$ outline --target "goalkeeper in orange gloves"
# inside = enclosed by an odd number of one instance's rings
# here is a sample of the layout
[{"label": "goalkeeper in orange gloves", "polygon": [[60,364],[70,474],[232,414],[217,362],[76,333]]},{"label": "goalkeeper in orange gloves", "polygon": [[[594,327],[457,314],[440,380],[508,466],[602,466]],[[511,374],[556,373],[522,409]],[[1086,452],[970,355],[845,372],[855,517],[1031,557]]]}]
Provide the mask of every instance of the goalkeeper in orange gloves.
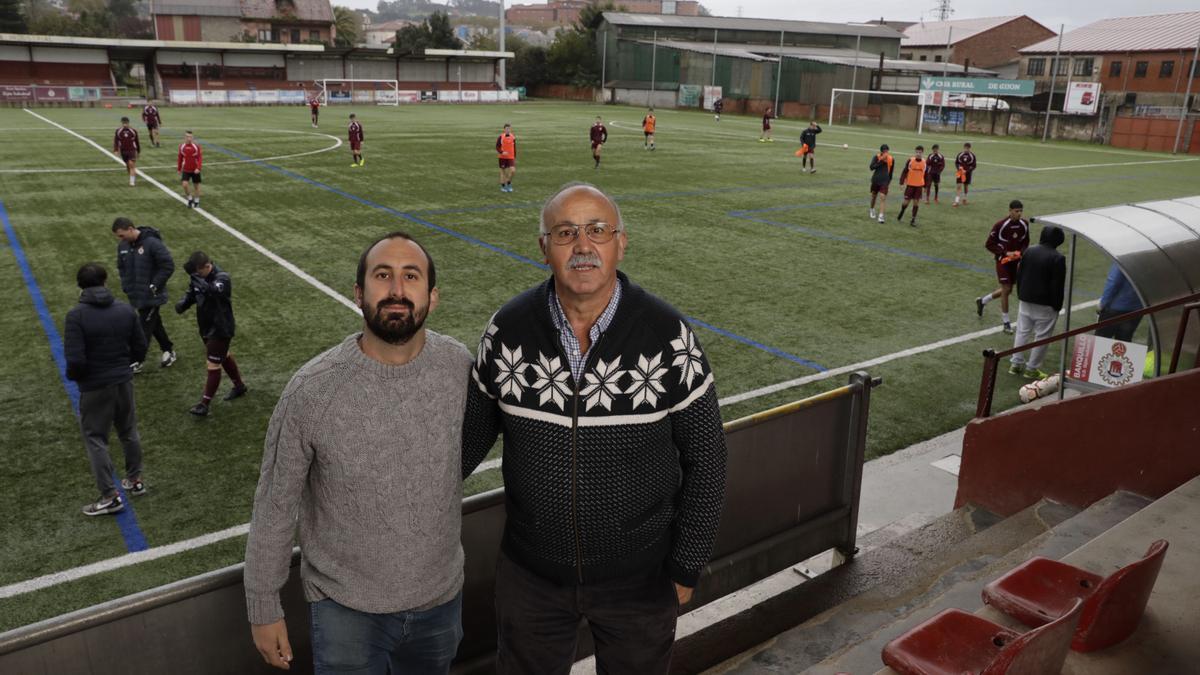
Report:
[{"label": "goalkeeper in orange gloves", "polygon": [[994,255],[995,267],[999,288],[985,295],[975,298],[975,305],[978,316],[982,317],[985,307],[992,299],[1000,298],[1001,304],[1003,331],[1012,334],[1013,330],[1009,312],[1009,299],[1017,274],[1020,257],[1029,246],[1029,221],[1023,219],[1023,204],[1018,199],[1010,202],[1008,216],[995,223],[992,228],[985,245],[986,249]]}]

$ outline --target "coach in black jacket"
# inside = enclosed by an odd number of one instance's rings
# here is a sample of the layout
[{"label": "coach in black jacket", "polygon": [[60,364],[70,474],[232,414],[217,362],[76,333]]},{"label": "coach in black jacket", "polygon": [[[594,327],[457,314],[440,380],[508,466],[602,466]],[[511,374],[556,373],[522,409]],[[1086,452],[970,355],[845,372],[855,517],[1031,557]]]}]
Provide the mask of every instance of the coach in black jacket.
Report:
[{"label": "coach in black jacket", "polygon": [[[1017,325],[1014,340],[1014,348],[1048,337],[1053,333],[1063,301],[1066,272],[1065,258],[1057,249],[1065,240],[1064,232],[1056,226],[1049,225],[1043,228],[1038,244],[1025,250],[1020,259],[1016,277],[1019,302]],[[1010,373],[1025,376],[1030,379],[1042,379],[1047,376],[1039,369],[1046,351],[1045,345],[1028,350],[1028,359],[1025,352],[1018,352],[1011,357]]]},{"label": "coach in black jacket", "polygon": [[599,672],[649,674],[668,672],[678,607],[687,602],[714,545],[724,494],[726,450],[712,374],[707,359],[682,314],[617,271],[626,247],[626,233],[616,203],[592,185],[574,184],[562,189],[543,207],[539,243],[553,277],[511,300],[493,316],[483,336],[473,372],[464,425],[463,476],[469,475],[503,431],[507,519],[497,573],[498,671],[504,673],[566,674],[572,669],[579,619],[586,616],[591,627]]},{"label": "coach in black jacket", "polygon": [[[175,268],[172,257],[157,230],[151,227],[135,227],[129,218],[119,217],[114,220],[112,227],[113,234],[119,239],[117,250],[117,265],[122,287],[132,305],[137,309],[147,341],[153,335],[162,350],[160,366],[169,367],[177,360],[173,345],[162,323],[160,307],[167,302],[167,283]],[[135,373],[141,371],[142,363],[138,362],[133,369]]]},{"label": "coach in black jacket", "polygon": [[146,354],[147,343],[136,313],[128,304],[117,302],[106,287],[107,271],[98,263],[87,263],[77,272],[77,283],[81,290],[79,303],[67,313],[64,329],[64,348],[68,378],[76,382],[80,390],[79,415],[85,446],[100,495],[99,501],[84,506],[83,514],[91,516],[118,512],[125,507],[113,481],[113,468],[108,452],[108,437],[114,423],[124,450],[126,466],[126,479],[122,482],[128,492],[142,494],[142,452],[137,426],[130,364],[141,361]]}]

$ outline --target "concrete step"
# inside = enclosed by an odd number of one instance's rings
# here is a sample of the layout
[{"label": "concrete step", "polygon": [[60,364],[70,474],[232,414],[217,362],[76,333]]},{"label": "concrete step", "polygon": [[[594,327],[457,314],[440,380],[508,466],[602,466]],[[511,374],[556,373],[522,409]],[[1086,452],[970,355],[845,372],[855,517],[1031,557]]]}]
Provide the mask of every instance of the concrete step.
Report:
[{"label": "concrete step", "polygon": [[719,673],[872,673],[881,668],[880,652],[888,640],[946,607],[978,608],[982,586],[1000,573],[1035,554],[1061,558],[1143,508],[1149,500],[1129,493],[1116,493],[1084,511],[1044,501],[958,542],[937,542],[904,536],[877,552],[886,560],[898,553],[920,553],[898,574],[893,571],[886,580],[795,628],[778,635],[769,642],[710,672]]}]

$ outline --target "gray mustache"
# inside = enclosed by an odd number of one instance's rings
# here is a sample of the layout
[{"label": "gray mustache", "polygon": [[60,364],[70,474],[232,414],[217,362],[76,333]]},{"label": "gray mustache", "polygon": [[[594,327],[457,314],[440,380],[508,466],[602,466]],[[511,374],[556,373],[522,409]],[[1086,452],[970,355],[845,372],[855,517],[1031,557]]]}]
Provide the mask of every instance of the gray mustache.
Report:
[{"label": "gray mustache", "polygon": [[601,260],[597,254],[575,254],[568,260],[568,269],[574,269],[586,265],[598,268],[602,268]]}]

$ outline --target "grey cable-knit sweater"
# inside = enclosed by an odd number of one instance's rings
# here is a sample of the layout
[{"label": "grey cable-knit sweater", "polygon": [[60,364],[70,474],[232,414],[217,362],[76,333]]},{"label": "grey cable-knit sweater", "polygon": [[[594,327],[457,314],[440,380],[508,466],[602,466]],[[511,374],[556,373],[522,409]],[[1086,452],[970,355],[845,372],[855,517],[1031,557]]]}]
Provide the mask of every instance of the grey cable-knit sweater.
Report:
[{"label": "grey cable-knit sweater", "polygon": [[462,421],[472,356],[462,344],[451,338],[426,330],[426,343],[415,359],[399,367],[374,361],[361,352],[356,334],[307,363],[291,379],[274,410],[267,434],[246,552],[245,579],[248,617],[252,624],[270,624],[284,617],[278,593],[287,580],[297,518],[302,559],[301,573],[306,597],[311,603],[328,597],[352,609],[373,613],[428,609],[453,599],[463,584],[463,552],[460,541]]}]

